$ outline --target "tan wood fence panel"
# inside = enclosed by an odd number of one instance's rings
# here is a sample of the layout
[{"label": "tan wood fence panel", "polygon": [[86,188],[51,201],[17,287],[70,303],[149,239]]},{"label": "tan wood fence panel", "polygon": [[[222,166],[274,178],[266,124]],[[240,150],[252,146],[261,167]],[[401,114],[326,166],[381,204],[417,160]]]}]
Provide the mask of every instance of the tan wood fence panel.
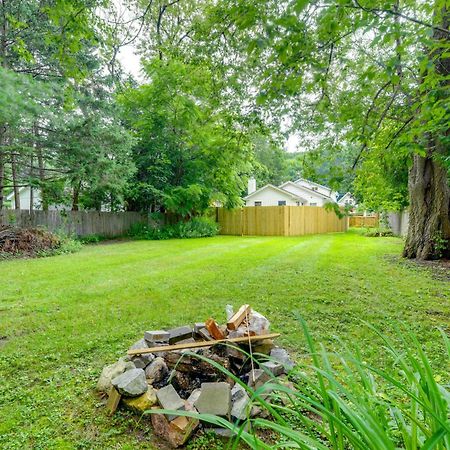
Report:
[{"label": "tan wood fence panel", "polygon": [[354,215],[349,217],[349,226],[352,227],[378,227],[379,223],[379,219],[378,215],[376,216],[364,216]]},{"label": "tan wood fence panel", "polygon": [[110,237],[125,235],[134,223],[148,223],[147,215],[136,212],[119,212],[115,213],[109,212],[85,211],[41,211],[13,210],[0,210],[0,225],[14,225],[22,228],[39,227],[44,227],[51,231],[60,231],[70,234],[74,234],[78,236],[86,236],[95,234]]},{"label": "tan wood fence panel", "polygon": [[222,208],[217,208],[217,219],[220,226],[220,234],[227,235],[281,236],[298,236],[306,234],[317,234],[321,233],[346,231],[348,227],[348,218],[339,219],[333,211],[328,211],[321,207],[307,206],[267,206],[253,207],[239,209],[229,210]]}]

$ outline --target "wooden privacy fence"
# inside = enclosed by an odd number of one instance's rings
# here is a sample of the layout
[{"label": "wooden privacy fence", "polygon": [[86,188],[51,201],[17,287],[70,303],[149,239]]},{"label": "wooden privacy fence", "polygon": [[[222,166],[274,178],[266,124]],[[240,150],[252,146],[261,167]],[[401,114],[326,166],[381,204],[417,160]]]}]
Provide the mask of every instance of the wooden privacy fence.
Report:
[{"label": "wooden privacy fence", "polygon": [[78,236],[86,236],[95,234],[110,237],[124,235],[134,223],[148,223],[147,215],[136,212],[118,212],[114,213],[110,212],[84,211],[40,211],[36,210],[31,212],[27,210],[0,210],[0,225],[14,225],[21,228],[38,227],[44,227],[50,231],[62,231],[68,234],[74,234]]},{"label": "wooden privacy fence", "polygon": [[310,234],[315,234],[331,232],[342,232],[347,230],[348,226],[347,216],[341,219],[337,217],[334,211],[328,211],[321,207],[307,206],[260,206],[258,207],[245,207],[241,209],[229,210],[222,208],[217,208],[217,220],[220,226],[220,234],[229,235],[296,236]]},{"label": "wooden privacy fence", "polygon": [[349,226],[352,227],[378,227],[379,223],[379,219],[378,215],[374,216],[373,216],[352,215],[354,216],[350,216],[349,221]]}]

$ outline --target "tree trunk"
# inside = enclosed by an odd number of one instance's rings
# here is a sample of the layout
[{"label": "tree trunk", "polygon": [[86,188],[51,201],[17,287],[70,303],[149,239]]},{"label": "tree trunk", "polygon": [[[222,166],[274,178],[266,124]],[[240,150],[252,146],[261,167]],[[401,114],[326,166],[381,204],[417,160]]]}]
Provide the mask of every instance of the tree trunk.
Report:
[{"label": "tree trunk", "polygon": [[78,211],[79,209],[79,195],[81,187],[81,181],[73,188],[72,205],[72,211]]},{"label": "tree trunk", "polygon": [[0,145],[0,210],[2,210],[4,206],[4,165],[5,167],[3,151],[1,149],[1,143]]},{"label": "tree trunk", "polygon": [[403,255],[408,258],[429,259],[445,257],[449,256],[450,223],[449,216],[449,210],[450,192],[447,171],[433,156],[431,150],[426,157],[415,155],[412,167],[409,176],[410,208],[408,234]]},{"label": "tree trunk", "polygon": [[11,156],[11,170],[13,187],[15,206],[16,211],[21,209],[20,200],[20,189],[18,185],[17,174],[17,170],[16,161],[14,153],[12,153]]},{"label": "tree trunk", "polygon": [[6,127],[0,127],[0,210],[2,210],[4,206],[4,188],[5,168],[5,157],[3,149],[4,137]]},{"label": "tree trunk", "polygon": [[[30,213],[33,211],[34,207],[34,191],[33,186],[30,182],[30,198],[29,207]],[[33,169],[34,159],[33,155],[31,155],[30,160],[30,177],[33,178],[34,173]]]},{"label": "tree trunk", "polygon": [[49,204],[48,203],[48,197],[46,188],[45,183],[45,172],[43,156],[41,148],[38,148],[37,153],[39,172],[40,187],[42,208],[44,211],[48,211]]},{"label": "tree trunk", "polygon": [[[403,255],[408,258],[427,259],[438,259],[450,256],[449,246],[450,242],[450,190],[447,170],[442,164],[442,159],[448,155],[448,149],[445,144],[450,136],[450,129],[447,124],[447,129],[442,129],[441,133],[427,136],[426,156],[415,154],[409,175],[410,212],[408,233]],[[441,30],[449,30],[449,23],[450,13],[445,7],[441,10],[436,12],[436,17],[440,17],[440,29],[435,29],[433,37],[436,45],[430,56],[434,61],[436,74],[441,78],[440,88],[437,100],[448,99],[450,84],[450,58],[445,57],[445,47],[448,46],[449,34]],[[427,106],[425,100],[423,105]]]}]

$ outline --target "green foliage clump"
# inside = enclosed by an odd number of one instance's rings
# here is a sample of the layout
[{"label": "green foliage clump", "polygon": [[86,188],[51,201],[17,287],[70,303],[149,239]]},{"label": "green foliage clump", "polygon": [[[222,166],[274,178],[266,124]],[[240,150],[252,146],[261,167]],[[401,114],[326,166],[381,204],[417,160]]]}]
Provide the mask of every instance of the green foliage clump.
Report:
[{"label": "green foliage clump", "polygon": [[129,235],[135,239],[156,240],[177,239],[194,238],[209,237],[217,235],[219,230],[218,224],[210,218],[206,217],[195,217],[188,221],[180,221],[174,224],[158,227],[154,227],[143,224],[135,224],[130,228]]},{"label": "green foliage clump", "polygon": [[82,244],[96,244],[98,243],[106,240],[110,238],[107,237],[102,235],[96,234],[90,234],[92,235],[83,236],[78,239]]},{"label": "green foliage clump", "polygon": [[394,236],[394,235],[393,231],[387,228],[375,228],[373,229],[367,229],[367,230],[364,234],[365,236],[370,237],[389,237]]}]

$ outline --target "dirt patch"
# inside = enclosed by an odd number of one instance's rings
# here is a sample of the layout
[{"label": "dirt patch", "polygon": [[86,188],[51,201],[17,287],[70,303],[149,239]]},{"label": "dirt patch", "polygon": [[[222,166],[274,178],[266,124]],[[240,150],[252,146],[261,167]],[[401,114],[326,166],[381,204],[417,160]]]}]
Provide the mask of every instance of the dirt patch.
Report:
[{"label": "dirt patch", "polygon": [[423,261],[407,259],[400,256],[393,256],[392,255],[385,257],[389,262],[398,264],[402,266],[407,267],[414,270],[422,270],[430,273],[432,277],[440,281],[445,281],[450,282],[450,260],[445,259],[443,260],[429,260]]},{"label": "dirt patch", "polygon": [[9,226],[0,226],[0,258],[23,257],[34,257],[53,250],[59,247],[61,244],[59,237],[43,229],[37,228],[29,228],[25,229]]}]

